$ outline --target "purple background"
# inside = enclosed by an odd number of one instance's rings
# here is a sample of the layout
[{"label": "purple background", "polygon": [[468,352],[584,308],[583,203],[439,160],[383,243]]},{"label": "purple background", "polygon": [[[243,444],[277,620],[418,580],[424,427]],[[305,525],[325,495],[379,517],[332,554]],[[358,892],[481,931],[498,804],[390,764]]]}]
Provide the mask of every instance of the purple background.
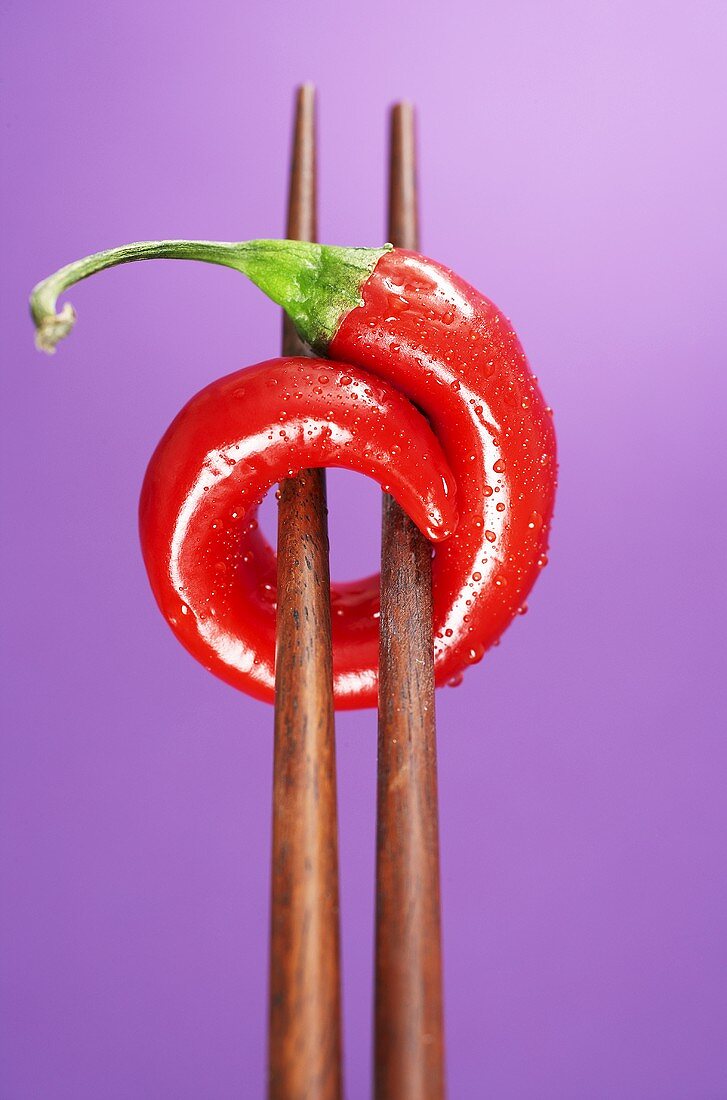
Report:
[{"label": "purple background", "polygon": [[[240,238],[281,233],[292,87],[304,78],[320,85],[322,238],[337,243],[379,243],[383,236],[384,114],[394,97],[408,96],[420,106],[423,247],[483,288],[512,316],[557,417],[562,475],[550,560],[524,617],[458,688],[438,694],[448,1065],[451,1097],[538,1100],[703,1100],[727,1097],[727,891],[724,706],[725,411],[725,3],[593,3],[254,5],[232,0],[112,4],[67,0],[63,5],[9,0],[3,12],[5,246],[2,266],[3,396],[3,581],[2,1100],[212,1100],[263,1095],[272,712],[211,678],[180,649],[151,602],[137,544],[135,505],[146,462],[159,436],[185,399],[212,378],[277,351],[278,314],[232,272],[184,264],[118,269],[74,290],[79,328],[53,361],[34,352],[25,301],[32,283],[66,261],[98,248],[153,236]],[[351,1100],[367,1096],[370,1082],[375,715],[365,711],[338,718],[347,1089]],[[341,578],[374,568],[378,557],[378,490],[357,477],[331,477],[333,572]]]}]

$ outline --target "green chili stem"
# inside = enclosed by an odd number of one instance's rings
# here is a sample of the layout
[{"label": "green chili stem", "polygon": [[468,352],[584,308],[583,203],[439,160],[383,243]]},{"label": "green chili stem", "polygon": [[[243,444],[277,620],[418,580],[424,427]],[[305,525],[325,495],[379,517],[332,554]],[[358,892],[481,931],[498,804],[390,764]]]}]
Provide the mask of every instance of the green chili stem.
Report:
[{"label": "green chili stem", "polygon": [[359,304],[361,290],[381,256],[390,249],[343,248],[294,241],[262,240],[235,243],[203,241],[171,240],[135,243],[96,253],[62,268],[34,288],[30,301],[31,313],[36,329],[36,346],[51,354],[60,340],[70,332],[77,316],[69,302],[57,313],[57,298],[72,285],[104,269],[133,261],[164,258],[194,260],[226,266],[243,273],[288,313],[306,342],[322,350],[329,344],[344,314]]}]

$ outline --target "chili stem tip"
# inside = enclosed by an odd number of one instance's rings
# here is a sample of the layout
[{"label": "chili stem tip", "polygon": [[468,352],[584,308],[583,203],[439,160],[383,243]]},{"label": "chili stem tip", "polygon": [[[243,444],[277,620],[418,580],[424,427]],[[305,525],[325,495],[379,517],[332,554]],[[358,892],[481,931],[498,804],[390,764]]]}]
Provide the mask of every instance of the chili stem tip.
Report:
[{"label": "chili stem tip", "polygon": [[76,320],[76,311],[70,303],[66,303],[58,313],[47,314],[36,320],[35,346],[38,350],[50,355],[55,354],[56,345],[71,332]]}]

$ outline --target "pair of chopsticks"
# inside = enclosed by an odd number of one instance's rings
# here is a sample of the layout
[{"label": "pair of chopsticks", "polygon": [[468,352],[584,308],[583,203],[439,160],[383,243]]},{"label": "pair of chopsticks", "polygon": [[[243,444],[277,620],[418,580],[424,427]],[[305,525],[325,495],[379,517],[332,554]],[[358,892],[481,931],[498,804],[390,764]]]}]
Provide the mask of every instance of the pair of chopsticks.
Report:
[{"label": "pair of chopsticks", "polygon": [[[343,1096],[336,787],[328,533],[324,470],[309,470],[281,484],[278,519],[278,578],[269,1013],[268,1094],[270,1100],[335,1100]],[[377,813],[374,1069],[375,1100],[438,1100],[444,1096],[437,791],[430,546],[393,499],[383,495]],[[392,109],[390,122],[388,240],[401,247],[418,248],[414,112],[402,102]],[[308,84],[297,91],[286,236],[310,241],[316,238],[316,134],[314,89]],[[282,345],[284,355],[305,354],[305,349],[286,320]]]}]

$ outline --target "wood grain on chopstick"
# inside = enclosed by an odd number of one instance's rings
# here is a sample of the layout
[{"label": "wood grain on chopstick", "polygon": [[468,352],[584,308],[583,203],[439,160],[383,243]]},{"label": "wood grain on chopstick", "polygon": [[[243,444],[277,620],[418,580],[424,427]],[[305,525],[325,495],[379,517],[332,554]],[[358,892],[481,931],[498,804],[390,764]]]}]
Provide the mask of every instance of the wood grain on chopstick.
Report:
[{"label": "wood grain on chopstick", "polygon": [[[392,498],[383,497],[377,819],[377,893],[376,916],[374,1094],[377,1100],[440,1100],[444,1095],[444,1067],[437,788],[431,581],[431,546]],[[414,112],[408,104],[396,104],[391,113],[389,180],[389,240],[397,246],[417,249],[418,239]]]},{"label": "wood grain on chopstick", "polygon": [[[324,470],[309,470],[281,484],[278,515],[278,569],[270,968],[268,1095],[271,1100],[338,1100],[342,1093],[336,780],[327,516]],[[316,168],[315,91],[310,85],[298,90],[290,181],[287,237],[316,240]],[[306,354],[288,319],[284,321],[283,354]]]}]

